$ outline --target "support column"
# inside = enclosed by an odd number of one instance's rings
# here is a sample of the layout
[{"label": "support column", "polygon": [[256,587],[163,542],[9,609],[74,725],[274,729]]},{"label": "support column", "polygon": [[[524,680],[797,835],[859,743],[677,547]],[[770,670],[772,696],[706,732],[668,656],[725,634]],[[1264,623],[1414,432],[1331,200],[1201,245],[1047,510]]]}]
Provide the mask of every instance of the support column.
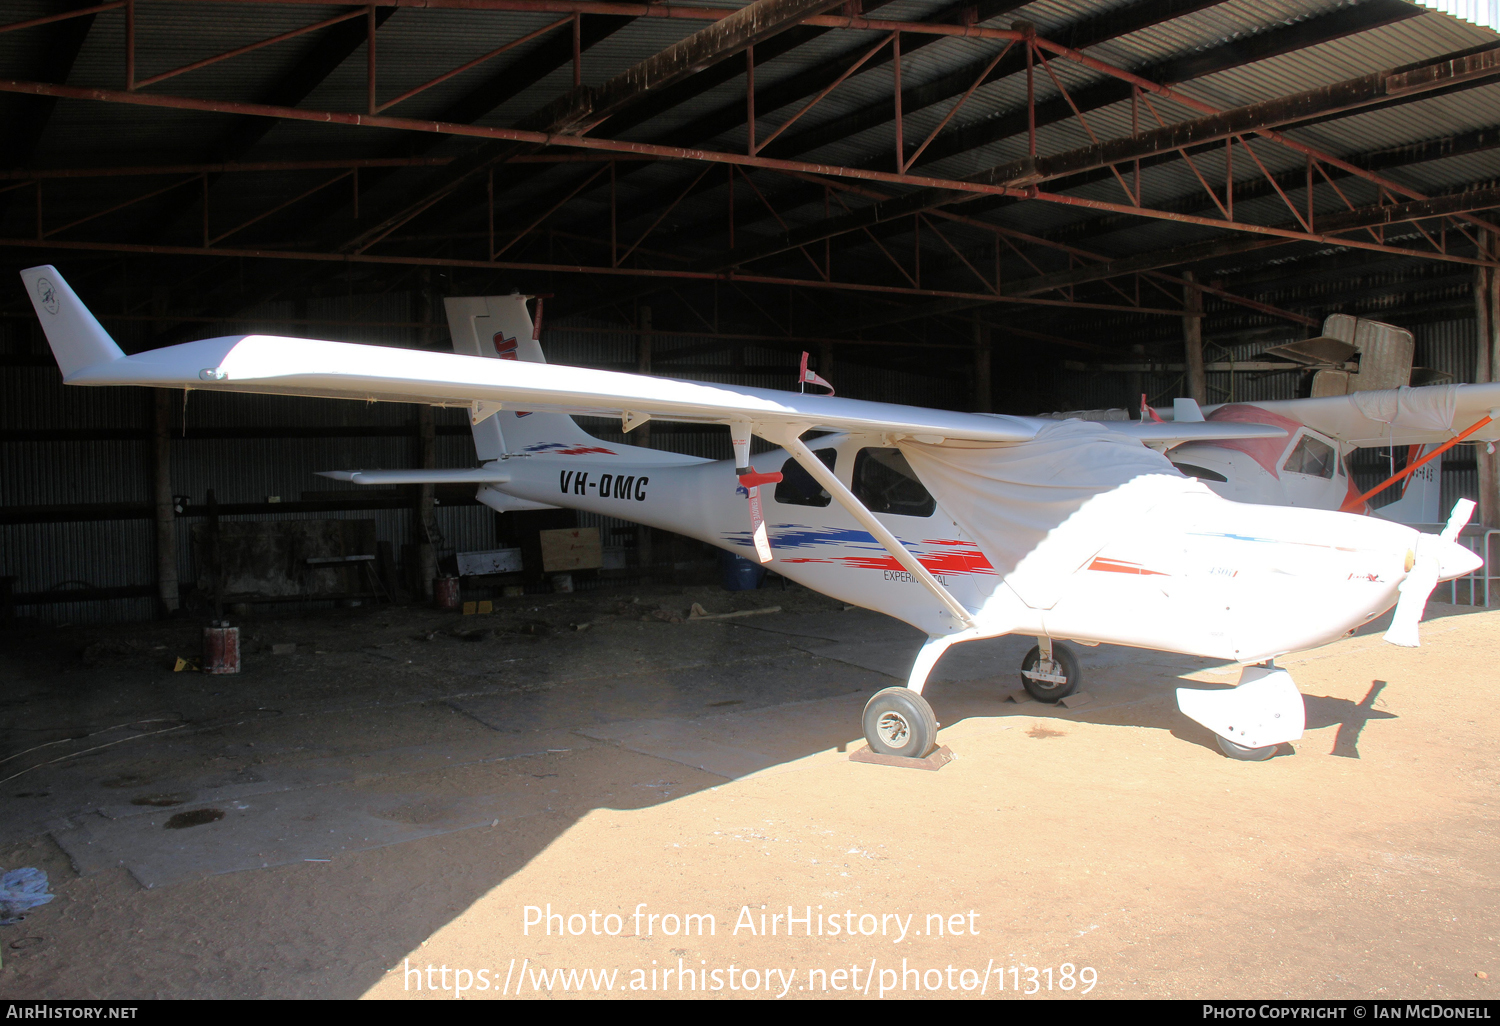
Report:
[{"label": "support column", "polygon": [[[435,543],[437,520],[434,484],[418,484],[417,489],[417,522],[412,525],[417,544],[417,594],[432,599],[432,579],[438,576],[438,551]],[[417,406],[417,442],[422,458],[422,469],[431,469],[438,465],[438,443],[437,420],[428,404]]]},{"label": "support column", "polygon": [[[652,309],[648,306],[641,306],[638,312],[638,325],[640,332],[637,336],[637,372],[650,375],[652,367]],[[652,529],[645,525],[638,525],[636,531],[637,563],[644,577],[649,578],[654,562],[652,543]],[[651,425],[649,421],[632,430],[628,439],[632,444],[651,448]]]},{"label": "support column", "polygon": [[[435,504],[435,485],[428,483],[419,486],[417,506],[413,534],[417,549],[417,595],[428,600],[432,599],[434,592],[434,580],[437,576]],[[432,285],[431,269],[423,268],[419,275],[416,320],[426,326],[420,329],[420,345],[432,346],[436,333],[436,316],[440,305]],[[420,467],[425,470],[435,468],[435,415],[433,406],[422,404],[417,406],[417,427]]]},{"label": "support column", "polygon": [[[435,533],[435,486],[430,483],[419,485],[419,492],[415,530],[418,548],[419,594],[430,600],[433,595],[433,583],[438,571],[434,541]],[[421,468],[426,470],[435,468],[435,418],[433,406],[423,404],[418,407],[418,428]]]},{"label": "support column", "polygon": [[1192,272],[1188,271],[1182,276],[1187,280],[1184,289],[1184,314],[1183,318],[1186,373],[1185,380],[1188,396],[1193,399],[1201,406],[1208,404],[1202,342],[1202,294],[1193,284],[1194,278]]},{"label": "support column", "polygon": [[974,360],[973,371],[974,381],[973,412],[992,412],[992,392],[991,331],[976,314],[973,321]]},{"label": "support column", "polygon": [[[1126,374],[1127,384],[1127,409],[1134,410],[1141,396],[1147,392],[1144,373],[1138,370],[1132,370]],[[1144,345],[1137,344],[1130,347],[1132,363],[1139,365],[1146,362],[1147,351]]]},{"label": "support column", "polygon": [[[1476,265],[1474,284],[1476,323],[1476,353],[1475,382],[1484,383],[1500,379],[1500,308],[1500,276],[1491,268]],[[1481,444],[1475,448],[1479,483],[1479,522],[1487,527],[1500,527],[1500,451],[1491,456]],[[1480,257],[1496,254],[1497,241],[1491,232],[1480,231]]]},{"label": "support column", "polygon": [[180,598],[175,533],[175,515],[170,470],[170,432],[172,416],[172,390],[156,389],[154,396],[154,487],[158,594],[163,612],[170,615],[178,610]]}]

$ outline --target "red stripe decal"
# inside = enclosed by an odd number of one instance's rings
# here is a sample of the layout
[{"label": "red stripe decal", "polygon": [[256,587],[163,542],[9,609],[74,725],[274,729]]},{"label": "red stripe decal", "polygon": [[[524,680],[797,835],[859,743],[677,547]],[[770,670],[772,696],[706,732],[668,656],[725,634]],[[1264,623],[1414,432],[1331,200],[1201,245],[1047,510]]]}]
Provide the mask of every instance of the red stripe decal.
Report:
[{"label": "red stripe decal", "polygon": [[1086,568],[1091,570],[1142,575],[1170,576],[1169,574],[1144,568],[1139,564],[1118,560],[1098,557]]}]

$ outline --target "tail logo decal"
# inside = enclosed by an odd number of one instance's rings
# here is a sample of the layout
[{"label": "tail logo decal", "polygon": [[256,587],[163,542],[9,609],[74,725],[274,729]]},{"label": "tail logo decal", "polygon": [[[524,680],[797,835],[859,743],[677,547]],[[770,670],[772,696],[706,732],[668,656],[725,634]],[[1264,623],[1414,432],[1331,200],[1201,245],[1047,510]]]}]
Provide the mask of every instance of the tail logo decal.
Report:
[{"label": "tail logo decal", "polygon": [[35,286],[39,300],[49,314],[57,314],[59,307],[59,302],[55,286],[45,277],[38,279]]},{"label": "tail logo decal", "polygon": [[581,455],[594,454],[617,455],[615,451],[607,448],[568,443],[554,442],[534,444],[526,447],[521,451],[531,453],[546,453],[550,455]]},{"label": "tail logo decal", "polygon": [[519,360],[517,339],[513,337],[506,337],[501,331],[493,336],[492,342],[497,354],[500,359]]}]

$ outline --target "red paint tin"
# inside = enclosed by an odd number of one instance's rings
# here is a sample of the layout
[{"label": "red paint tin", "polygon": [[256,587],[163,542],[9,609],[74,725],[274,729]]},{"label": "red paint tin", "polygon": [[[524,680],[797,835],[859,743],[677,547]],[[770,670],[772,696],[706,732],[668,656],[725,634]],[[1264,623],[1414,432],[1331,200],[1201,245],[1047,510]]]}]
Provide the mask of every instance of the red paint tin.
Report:
[{"label": "red paint tin", "polygon": [[433,585],[433,593],[436,606],[441,609],[450,610],[458,610],[460,603],[460,582],[458,577],[442,577],[434,579]]},{"label": "red paint tin", "polygon": [[230,626],[224,621],[215,621],[213,625],[203,630],[203,672],[211,674],[230,674],[239,673],[241,668],[240,659],[239,628]]}]

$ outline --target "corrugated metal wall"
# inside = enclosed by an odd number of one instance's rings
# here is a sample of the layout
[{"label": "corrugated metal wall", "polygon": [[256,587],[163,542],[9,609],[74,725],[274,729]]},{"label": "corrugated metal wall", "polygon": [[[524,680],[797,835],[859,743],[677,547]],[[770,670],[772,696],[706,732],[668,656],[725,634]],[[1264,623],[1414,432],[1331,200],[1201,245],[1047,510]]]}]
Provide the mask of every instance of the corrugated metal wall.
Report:
[{"label": "corrugated metal wall", "polygon": [[[1447,372],[1458,382],[1470,382],[1474,380],[1478,344],[1475,319],[1470,318],[1437,322],[1413,327],[1416,344],[1415,361],[1417,365]],[[1445,454],[1442,472],[1440,509],[1446,513],[1460,497],[1477,500],[1479,492],[1478,475],[1474,460],[1474,446],[1461,444]],[[1377,484],[1377,480],[1366,486]]]},{"label": "corrugated metal wall", "polygon": [[[344,468],[395,468],[419,465],[415,406],[194,392],[173,399],[172,491],[200,506],[211,488],[219,504],[299,501],[307,493],[342,492],[359,499],[370,492],[315,476],[317,471]],[[0,331],[6,363],[0,370],[0,504],[14,512],[17,508],[152,503],[154,399],[146,390],[65,388],[55,367],[17,365],[43,353],[37,331],[26,321],[6,321]],[[13,577],[13,592],[24,594],[70,588],[150,587],[155,577],[154,523],[150,518],[0,524],[0,576]],[[388,344],[418,344],[425,329],[412,326],[417,305],[413,293],[269,304],[242,322],[217,324],[198,335],[241,333],[256,330]],[[655,336],[653,350],[664,375],[775,388],[791,388],[798,363],[795,354],[747,345],[737,363],[758,373],[735,372],[736,356],[728,352],[694,355],[692,367],[715,366],[714,372],[671,370],[673,351],[712,343],[708,337]],[[834,376],[842,395],[951,408],[967,406],[968,385],[841,362]],[[599,322],[549,324],[542,343],[552,362],[585,366],[635,366],[636,337]],[[17,615],[55,623],[113,622],[149,619],[156,601],[145,596],[18,607]],[[496,547],[496,516],[484,506],[438,506],[439,555]],[[378,538],[398,553],[412,537],[412,511],[405,509],[224,515],[224,520],[353,518],[375,520]],[[439,409],[436,413],[438,466],[473,466],[474,454],[463,411]],[[727,432],[708,429],[657,430],[653,445],[717,460],[731,456]],[[205,518],[190,516],[177,520],[179,580],[193,582],[199,573],[190,539],[191,527]],[[607,545],[620,543],[625,522],[583,514],[580,523],[601,528]],[[587,419],[584,426],[608,441],[624,442],[617,420]],[[296,326],[293,320],[387,321],[397,326]],[[144,329],[128,323],[115,333],[127,347],[144,340]],[[321,437],[284,437],[299,429]]]}]

